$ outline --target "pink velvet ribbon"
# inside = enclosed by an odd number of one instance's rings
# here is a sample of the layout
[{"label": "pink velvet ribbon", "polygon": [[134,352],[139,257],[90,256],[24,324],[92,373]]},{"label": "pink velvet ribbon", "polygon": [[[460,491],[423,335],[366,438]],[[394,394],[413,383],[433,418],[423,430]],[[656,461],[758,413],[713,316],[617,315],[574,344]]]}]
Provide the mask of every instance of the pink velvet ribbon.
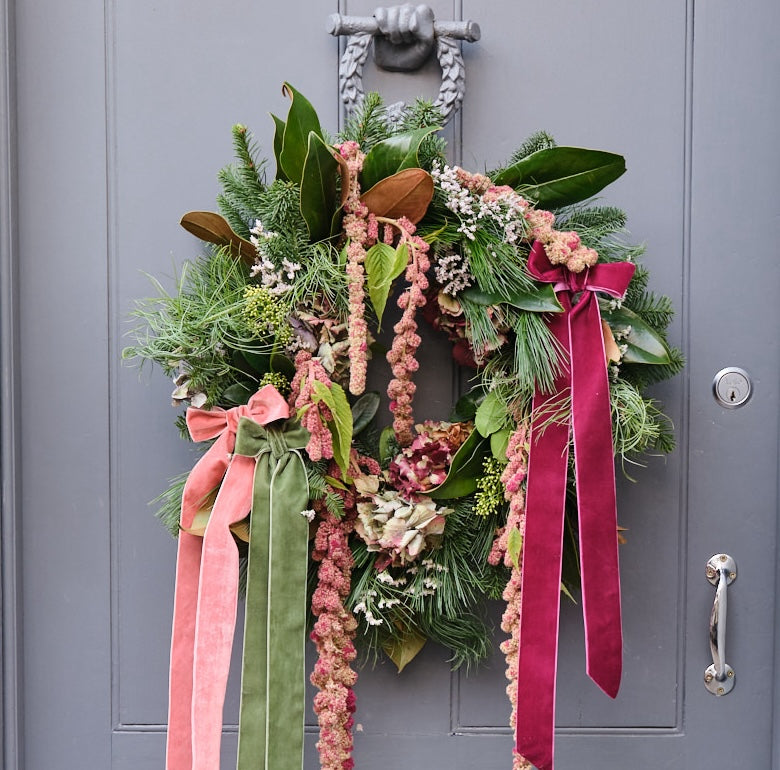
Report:
[{"label": "pink velvet ribbon", "polygon": [[[564,266],[551,264],[541,243],[535,241],[528,259],[528,273],[541,282],[552,283],[565,312],[548,315],[549,327],[569,358],[563,362],[551,393],[535,392],[533,403],[522,572],[522,603],[518,673],[516,750],[540,770],[552,770],[554,759],[554,727],[561,575],[570,429],[573,439],[579,520],[579,539],[587,673],[605,693],[614,698],[618,692],[622,669],[622,640],[614,462],[609,389],[601,320],[596,292],[604,292],[618,299],[624,295],[636,267],[628,262],[599,264],[574,274]],[[571,420],[553,420],[568,392],[571,396]]]},{"label": "pink velvet ribbon", "polygon": [[[223,708],[236,620],[238,588],[238,551],[229,527],[249,515],[252,505],[255,458],[233,454],[237,427],[240,417],[248,417],[261,425],[289,417],[289,409],[285,400],[272,385],[267,385],[252,396],[247,405],[226,410],[219,408],[208,410],[189,407],[186,418],[190,435],[195,442],[217,439],[190,472],[183,493],[177,563],[170,669],[166,770],[215,770],[219,768]],[[203,538],[191,533],[195,516],[207,497],[218,487],[218,491]]]}]

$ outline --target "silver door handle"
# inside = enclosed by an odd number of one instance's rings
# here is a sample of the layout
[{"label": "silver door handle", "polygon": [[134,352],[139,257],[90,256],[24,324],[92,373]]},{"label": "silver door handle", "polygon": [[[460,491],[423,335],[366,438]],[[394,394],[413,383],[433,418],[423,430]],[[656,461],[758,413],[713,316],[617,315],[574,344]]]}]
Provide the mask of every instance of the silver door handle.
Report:
[{"label": "silver door handle", "polygon": [[704,679],[706,689],[717,697],[727,694],[734,688],[735,672],[726,662],[727,587],[737,576],[735,560],[727,554],[716,554],[709,559],[706,568],[706,575],[709,582],[717,587],[709,624],[709,640],[713,663],[705,670]]}]

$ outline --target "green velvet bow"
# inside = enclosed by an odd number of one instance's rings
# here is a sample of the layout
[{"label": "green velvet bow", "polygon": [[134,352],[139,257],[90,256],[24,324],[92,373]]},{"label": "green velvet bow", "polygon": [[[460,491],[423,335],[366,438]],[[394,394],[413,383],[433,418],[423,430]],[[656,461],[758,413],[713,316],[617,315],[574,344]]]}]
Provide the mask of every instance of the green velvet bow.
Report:
[{"label": "green velvet bow", "polygon": [[308,443],[309,433],[296,421],[288,420],[280,427],[262,426],[245,417],[239,421],[234,453],[256,458],[250,534],[238,755],[238,770],[301,770],[303,761],[303,735],[305,708],[305,652],[307,609],[306,585],[308,558],[309,521],[301,512],[309,507],[308,481],[301,451]]}]

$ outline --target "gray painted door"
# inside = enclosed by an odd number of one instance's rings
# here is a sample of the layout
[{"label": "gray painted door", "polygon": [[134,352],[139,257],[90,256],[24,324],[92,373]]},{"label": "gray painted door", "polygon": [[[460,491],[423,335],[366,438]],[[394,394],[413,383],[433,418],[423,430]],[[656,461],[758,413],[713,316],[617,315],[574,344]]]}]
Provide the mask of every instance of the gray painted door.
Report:
[{"label": "gray painted door", "polygon": [[[163,767],[168,646],[175,547],[155,521],[147,502],[193,460],[172,430],[167,381],[119,365],[132,298],[150,293],[143,271],[170,274],[198,245],[175,225],[184,210],[213,206],[216,170],[230,158],[230,124],[248,122],[270,147],[269,111],[284,109],[279,84],[288,79],[315,102],[326,127],[338,124],[337,42],[323,32],[328,13],[371,14],[368,2],[170,2],[4,0],[2,24],[6,34],[2,170],[3,286],[4,765],[8,770],[153,769]],[[639,484],[621,483],[619,520],[630,532],[621,553],[625,622],[625,679],[617,702],[609,701],[585,678],[578,608],[564,610],[558,698],[558,768],[694,769],[717,766],[763,770],[780,765],[776,686],[778,373],[780,156],[777,146],[780,5],[773,0],[632,2],[600,0],[528,3],[433,2],[437,18],[472,18],[482,24],[483,40],[465,48],[469,87],[464,109],[449,132],[454,159],[476,170],[505,158],[530,131],[544,127],[563,142],[625,153],[630,169],[606,198],[627,208],[634,238],[645,242],[655,290],[671,295],[679,312],[673,339],[689,356],[686,374],[656,390],[677,425],[679,450],[632,472]],[[443,650],[430,648],[399,677],[386,665],[360,675],[356,762],[361,769],[509,768],[511,747],[500,657],[474,675],[450,674]],[[708,657],[707,624],[714,591],[704,578],[705,561],[720,550],[734,555],[740,571],[729,600],[728,655],[739,681],[732,694],[716,700],[701,684]],[[712,376],[725,365],[742,365],[753,377],[756,393],[744,408],[725,411],[711,397]],[[366,84],[394,97],[437,93],[438,69],[433,63],[420,76],[388,75],[366,68]],[[450,365],[446,351],[426,340],[428,374],[421,375],[429,414],[445,411],[453,393],[437,374]],[[235,736],[227,726],[223,766],[234,754]],[[235,681],[225,721],[236,721]],[[309,731],[307,768],[317,766]]]}]

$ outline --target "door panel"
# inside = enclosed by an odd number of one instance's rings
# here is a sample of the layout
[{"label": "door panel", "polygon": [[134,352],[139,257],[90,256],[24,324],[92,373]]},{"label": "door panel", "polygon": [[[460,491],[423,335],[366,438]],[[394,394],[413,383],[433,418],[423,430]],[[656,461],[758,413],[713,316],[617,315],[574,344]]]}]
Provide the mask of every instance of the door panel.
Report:
[{"label": "door panel", "polygon": [[[628,173],[605,192],[605,201],[627,209],[633,240],[646,243],[654,290],[670,295],[679,311],[670,341],[686,350],[686,373],[654,390],[678,428],[677,452],[627,470],[639,483],[619,479],[619,518],[629,541],[621,549],[625,641],[623,685],[617,701],[610,701],[585,676],[580,607],[563,604],[559,673],[557,758],[559,769],[582,767],[692,770],[715,763],[760,770],[771,766],[777,550],[778,345],[777,201],[780,171],[775,128],[780,111],[780,56],[768,31],[777,28],[780,10],[771,0],[750,0],[738,10],[724,2],[631,4],[610,0],[540,4],[433,2],[437,18],[472,18],[482,26],[482,41],[464,45],[468,84],[464,109],[447,130],[453,161],[478,171],[506,158],[527,134],[544,127],[561,142],[613,150],[627,156]],[[153,293],[144,270],[173,285],[176,268],[199,247],[176,223],[184,211],[214,207],[217,170],[231,159],[230,125],[246,122],[267,152],[272,143],[268,111],[285,111],[281,80],[289,80],[315,103],[324,126],[335,130],[340,118],[337,61],[341,46],[323,30],[330,12],[370,15],[375,5],[364,1],[333,3],[141,3],[83,0],[76,15],[50,0],[16,8],[19,272],[22,466],[19,548],[24,609],[24,755],[16,758],[19,770],[90,768],[149,770],[163,766],[175,543],[165,535],[148,504],[170,477],[193,465],[193,453],[176,437],[165,378],[123,366],[119,359],[133,299]],[[430,645],[399,677],[388,663],[360,672],[355,759],[358,768],[478,768],[504,770],[512,763],[503,659],[498,651],[477,673],[450,672],[444,650]],[[735,556],[740,574],[729,593],[728,656],[738,675],[734,693],[716,700],[701,681],[709,659],[707,624],[714,591],[703,575],[708,557],[724,550]],[[444,341],[425,336],[418,413],[444,417],[457,381]],[[434,62],[414,76],[378,73],[369,61],[364,82],[392,100],[437,93],[440,72]],[[723,410],[711,396],[711,377],[725,365],[741,365],[754,377],[755,395],[741,410]],[[223,767],[234,761],[238,681],[234,670],[227,699]],[[314,717],[310,713],[306,768],[316,768]],[[488,608],[497,625],[501,610],[497,602]]]}]

